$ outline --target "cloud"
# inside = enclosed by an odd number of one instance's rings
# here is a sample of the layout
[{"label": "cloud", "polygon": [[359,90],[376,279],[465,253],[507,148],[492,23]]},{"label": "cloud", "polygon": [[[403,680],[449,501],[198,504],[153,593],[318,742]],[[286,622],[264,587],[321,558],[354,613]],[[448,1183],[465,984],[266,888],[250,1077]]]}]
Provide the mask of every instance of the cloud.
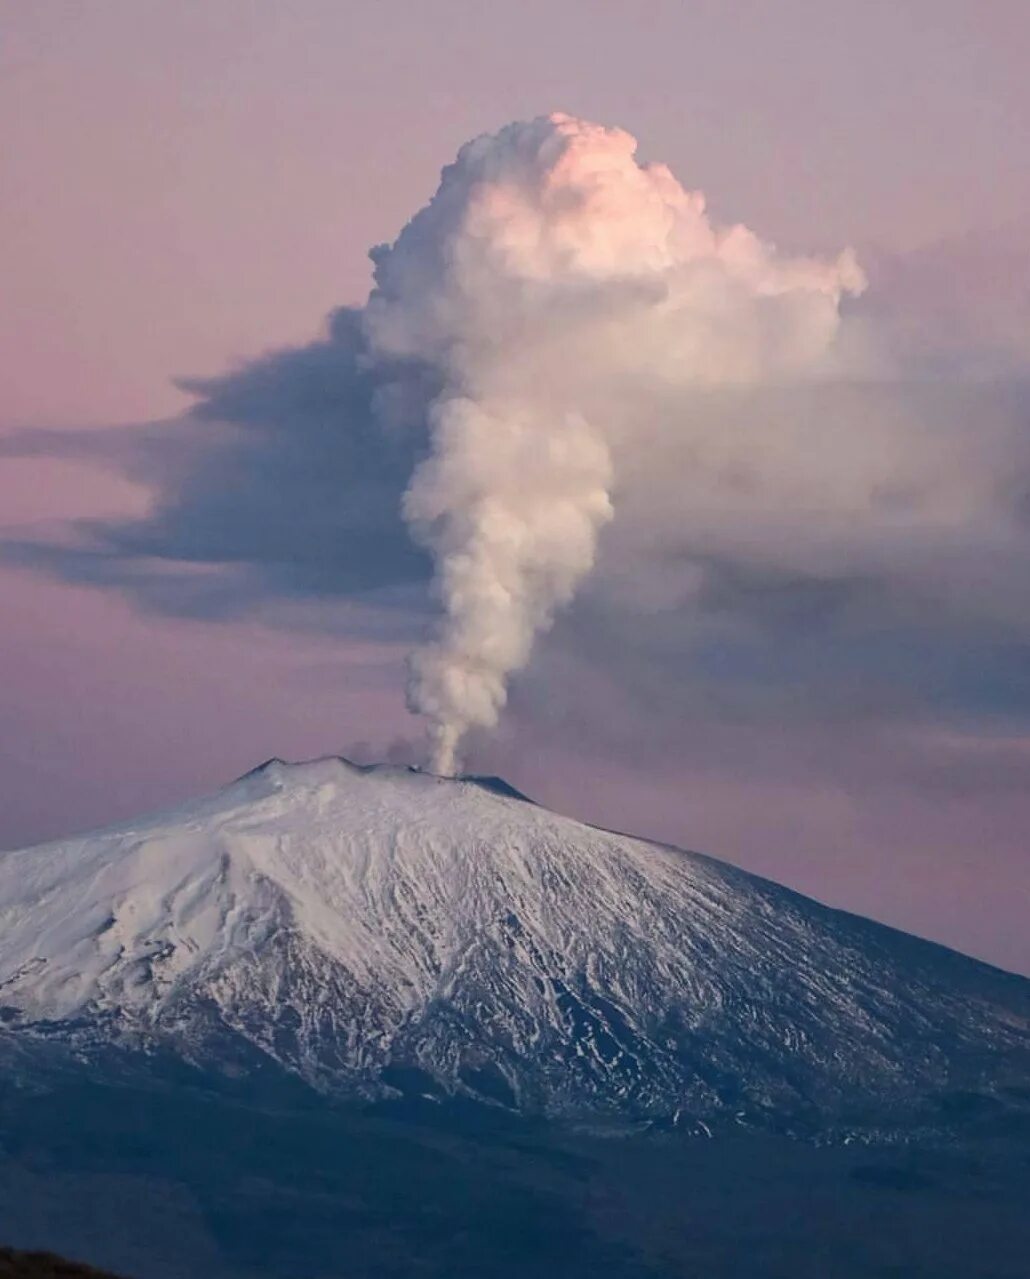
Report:
[{"label": "cloud", "polygon": [[594,566],[598,534],[613,518],[612,496],[620,481],[620,461],[660,443],[684,450],[697,431],[681,400],[662,413],[661,393],[681,397],[695,389],[810,377],[834,339],[842,295],[861,292],[865,279],[847,250],[832,261],[785,257],[742,226],[719,228],[708,219],[702,195],[686,191],[664,165],[638,163],[635,139],[625,133],[556,113],[473,140],[444,172],[437,192],[392,244],[374,251],[375,284],[364,315],[373,354],[419,360],[440,371],[441,389],[428,411],[430,454],[415,471],[403,505],[414,536],[433,553],[442,615],[434,642],[414,654],[409,704],[429,720],[435,771],[453,772],[460,741],[470,727],[493,727],[506,701],[508,676],[528,663],[534,643]]},{"label": "cloud", "polygon": [[1025,379],[1030,358],[1030,232],[1027,225],[1008,224],[975,234],[967,232],[904,254],[868,249],[864,255],[872,285],[860,309],[865,339],[880,364],[888,368],[903,367],[922,376],[979,381],[1010,377]]},{"label": "cloud", "polygon": [[[425,446],[423,432],[404,428],[404,387],[417,388],[422,372],[409,362],[405,376],[391,368],[391,396],[396,430],[384,425],[384,412],[372,409],[382,381],[365,368],[365,344],[358,312],[344,308],[330,315],[325,338],[298,348],[271,353],[221,377],[183,384],[198,397],[196,407],[185,417],[130,428],[20,432],[0,441],[0,451],[10,456],[43,455],[77,458],[115,470],[153,489],[154,501],[144,517],[80,520],[63,540],[7,537],[4,556],[75,581],[122,588],[147,608],[211,620],[233,618],[274,608],[292,618],[324,602],[373,602],[380,611],[416,606],[430,570],[427,557],[410,539],[400,511],[402,495]],[[313,609],[319,618],[330,619],[332,611]]]},{"label": "cloud", "polygon": [[[219,622],[246,616],[409,643],[432,639],[418,670],[415,705],[443,722],[489,724],[503,702],[506,675],[526,660],[537,633],[554,626],[513,688],[513,720],[559,734],[571,725],[612,750],[676,752],[719,725],[821,740],[822,727],[849,724],[904,751],[913,731],[1026,724],[1030,715],[1030,370],[1017,251],[962,241],[903,259],[871,258],[869,291],[849,299],[860,278],[850,256],[827,262],[788,259],[741,228],[712,228],[701,200],[660,167],[638,168],[628,135],[561,119],[535,122],[471,143],[391,249],[376,249],[377,287],[367,307],[336,310],[317,342],[263,356],[218,378],[188,384],[198,403],[184,418],[118,430],[20,433],[1,442],[2,452],[79,458],[117,470],[154,490],[153,506],[142,516],[83,521],[58,536],[9,531],[1,553],[37,571],[128,593],[144,608]],[[432,636],[434,575],[444,621]]]}]

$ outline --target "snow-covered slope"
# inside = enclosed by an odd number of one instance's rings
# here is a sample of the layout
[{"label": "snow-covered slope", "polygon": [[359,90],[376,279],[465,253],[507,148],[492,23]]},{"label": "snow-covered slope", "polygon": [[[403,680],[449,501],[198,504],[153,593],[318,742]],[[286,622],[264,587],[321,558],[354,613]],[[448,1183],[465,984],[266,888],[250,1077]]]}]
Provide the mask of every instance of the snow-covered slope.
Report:
[{"label": "snow-covered slope", "polygon": [[214,1068],[257,1051],[326,1090],[371,1098],[402,1091],[467,1094],[524,1110],[686,1116],[842,1113],[910,1106],[946,1087],[992,1089],[1029,1075],[1030,984],[938,947],[825,907],[716,861],[585,826],[532,804],[498,782],[444,779],[386,766],[365,769],[328,758],[295,766],[273,760],[212,797],[159,817],[54,844],[0,854],[0,1006],[11,1033],[94,1046],[160,1047]]}]

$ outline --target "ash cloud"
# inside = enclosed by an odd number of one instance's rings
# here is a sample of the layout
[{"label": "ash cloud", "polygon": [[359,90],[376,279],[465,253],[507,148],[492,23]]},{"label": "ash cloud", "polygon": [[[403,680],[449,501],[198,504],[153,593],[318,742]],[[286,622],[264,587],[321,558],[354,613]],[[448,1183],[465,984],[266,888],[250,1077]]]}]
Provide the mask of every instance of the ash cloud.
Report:
[{"label": "ash cloud", "polygon": [[296,618],[299,606],[368,601],[418,610],[431,567],[427,556],[411,539],[401,513],[402,496],[426,447],[419,421],[409,428],[402,416],[404,392],[416,406],[429,395],[420,382],[431,374],[409,362],[405,374],[387,368],[395,420],[391,430],[375,397],[385,394],[383,370],[369,370],[360,311],[343,307],[328,318],[326,337],[301,347],[274,352],[219,377],[181,384],[198,397],[196,406],[183,418],[131,427],[16,432],[0,440],[0,456],[57,456],[109,467],[154,490],[154,502],[143,518],[83,520],[62,540],[7,536],[3,557],[76,581],[124,588],[150,609],[209,620],[230,619],[273,608]]},{"label": "ash cloud", "polygon": [[375,286],[363,317],[373,353],[425,362],[439,371],[442,389],[429,408],[430,454],[415,471],[402,507],[416,539],[431,551],[443,616],[434,643],[413,655],[409,705],[430,722],[433,771],[453,773],[461,740],[470,727],[493,728],[507,699],[508,677],[527,664],[535,641],[594,566],[599,532],[611,521],[623,456],[671,439],[679,447],[696,433],[686,403],[656,415],[653,388],[678,396],[691,389],[804,377],[817,368],[836,335],[841,297],[861,292],[865,279],[848,250],[831,262],[785,257],[740,225],[720,229],[709,220],[702,195],[686,191],[663,164],[638,164],[631,135],[557,113],[474,140],[444,172],[438,191],[390,246],[375,251]]},{"label": "ash cloud", "polygon": [[473,141],[444,173],[438,193],[388,248],[375,249],[376,286],[366,307],[335,311],[322,339],[191,386],[198,404],[183,420],[107,431],[29,432],[0,442],[3,452],[75,456],[117,469],[155,490],[146,516],[79,523],[62,538],[9,533],[2,554],[45,573],[127,591],[145,607],[217,621],[257,612],[293,624],[415,643],[410,703],[431,721],[436,767],[448,768],[466,727],[476,751],[503,708],[513,671],[515,717],[546,725],[559,715],[603,741],[682,743],[693,725],[879,722],[1027,723],[1030,626],[1030,402],[1024,304],[1010,250],[1001,298],[981,255],[957,248],[976,323],[958,324],[947,246],[906,263],[872,256],[869,291],[849,253],[828,262],[785,257],[741,227],[720,229],[663,166],[638,166],[628,134],[554,116]]}]

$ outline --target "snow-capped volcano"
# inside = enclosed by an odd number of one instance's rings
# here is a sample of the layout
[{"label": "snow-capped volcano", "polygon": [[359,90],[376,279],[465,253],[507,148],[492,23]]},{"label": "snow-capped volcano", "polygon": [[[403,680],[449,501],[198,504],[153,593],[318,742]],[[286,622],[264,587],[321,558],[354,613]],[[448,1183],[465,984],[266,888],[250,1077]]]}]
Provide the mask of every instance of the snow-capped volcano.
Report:
[{"label": "snow-capped volcano", "polygon": [[583,825],[533,804],[502,783],[486,779],[449,779],[387,766],[362,768],[333,757],[295,766],[272,760],[214,796],[161,816],[66,841],[0,855],[0,1003],[11,1034],[90,1046],[159,1047],[208,1066],[255,1052],[335,1094],[375,1098],[411,1090],[435,1096],[464,1094],[525,1111],[741,1118],[803,1111],[827,1116],[904,1109],[945,1088],[996,1088],[1030,1071],[1030,983],[890,929],[838,912],[711,859]]}]

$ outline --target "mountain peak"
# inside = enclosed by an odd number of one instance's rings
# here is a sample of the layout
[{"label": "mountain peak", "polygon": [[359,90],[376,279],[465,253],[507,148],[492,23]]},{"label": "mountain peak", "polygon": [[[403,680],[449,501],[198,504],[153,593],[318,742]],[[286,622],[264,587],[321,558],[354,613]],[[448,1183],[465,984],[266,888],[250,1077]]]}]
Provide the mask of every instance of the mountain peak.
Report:
[{"label": "mountain peak", "polygon": [[455,776],[443,776],[413,765],[399,765],[384,761],[359,764],[341,755],[328,755],[302,761],[287,761],[279,757],[272,757],[241,776],[233,786],[259,778],[266,778],[283,787],[333,784],[355,776],[382,778],[399,778],[407,776],[429,779],[434,782],[473,786],[496,795],[529,803],[534,802],[505,779],[496,775],[462,774]]},{"label": "mountain peak", "polygon": [[499,777],[442,778],[414,769],[328,757],[299,763],[271,759],[216,794],[153,818],[70,840],[0,855],[0,999],[12,1034],[66,1038],[79,1052],[97,1044],[154,1045],[196,1061],[237,1060],[241,1047],[336,1094],[376,1097],[413,1086],[432,1095],[461,1094],[530,1111],[752,1117],[790,1112],[853,1114],[865,1104],[915,1106],[927,1091],[957,1085],[993,1087],[1029,1068],[1030,984],[916,939],[835,911],[713,860],[583,825],[532,803]]}]

